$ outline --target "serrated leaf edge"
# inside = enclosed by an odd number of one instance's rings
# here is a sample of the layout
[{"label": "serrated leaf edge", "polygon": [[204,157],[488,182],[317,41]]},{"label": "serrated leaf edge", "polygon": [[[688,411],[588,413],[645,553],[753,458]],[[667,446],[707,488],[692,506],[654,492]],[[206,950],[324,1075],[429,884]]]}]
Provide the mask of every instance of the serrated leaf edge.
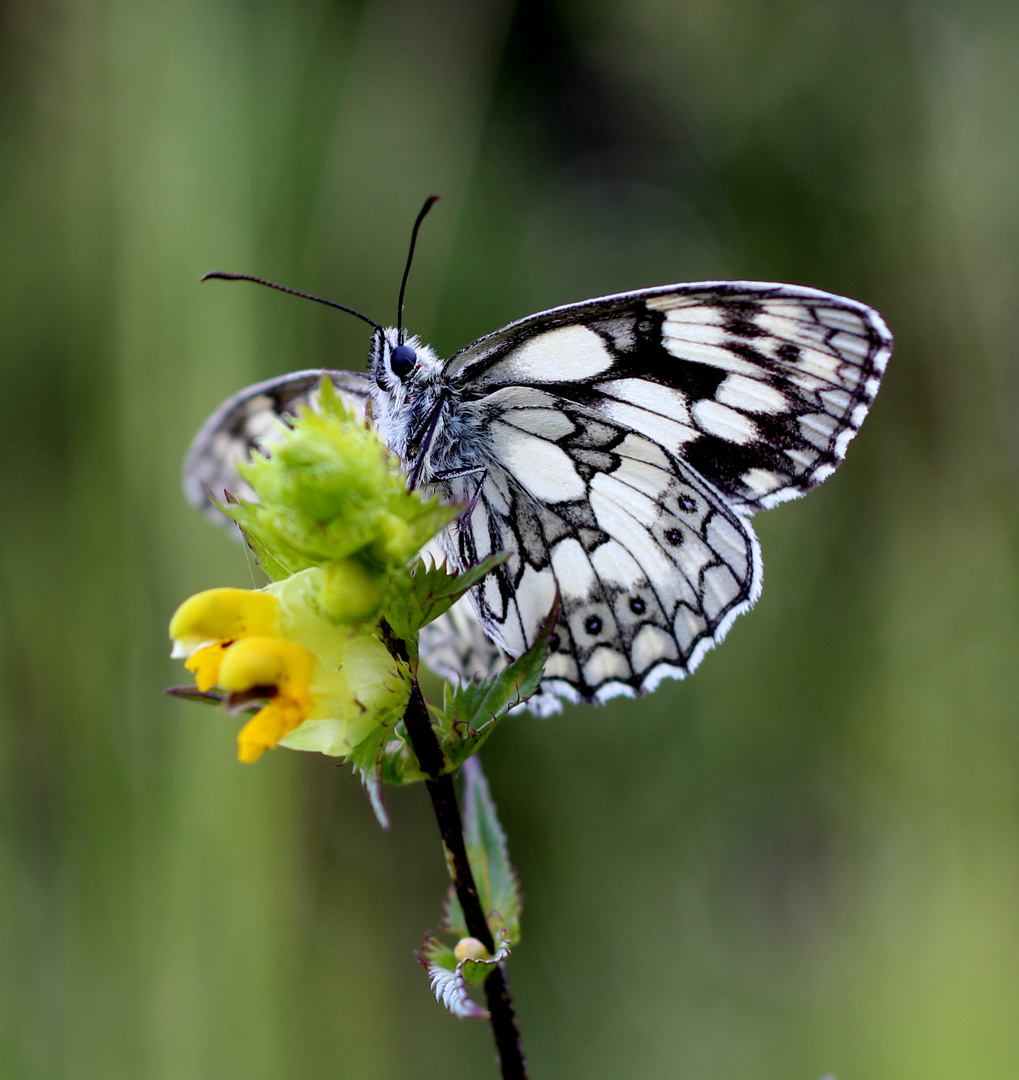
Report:
[{"label": "serrated leaf edge", "polygon": [[438,950],[448,956],[451,952],[432,937],[427,938],[419,960],[427,969],[431,989],[438,1002],[453,1015],[461,1019],[489,1019],[490,1012],[471,998],[468,991],[468,979],[464,971],[471,971],[470,983],[475,984],[483,983],[493,969],[507,959],[511,952],[506,936],[502,933],[495,956],[486,960],[469,959],[457,962],[455,968],[448,968],[437,960],[427,960],[430,950]]}]

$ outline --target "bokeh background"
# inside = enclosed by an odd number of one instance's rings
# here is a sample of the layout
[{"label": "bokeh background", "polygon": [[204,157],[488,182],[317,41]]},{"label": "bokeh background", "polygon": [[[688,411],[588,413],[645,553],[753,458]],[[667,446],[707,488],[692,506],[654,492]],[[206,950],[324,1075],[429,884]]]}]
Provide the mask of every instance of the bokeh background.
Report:
[{"label": "bokeh background", "polygon": [[196,282],[209,268],[256,272],[392,319],[411,220],[427,193],[444,196],[425,227],[409,292],[408,323],[443,353],[540,307],[676,280],[724,277],[794,281],[844,293],[879,307],[898,338],[885,387],[844,468],[814,495],[758,518],[766,565],[764,597],[686,684],[670,684],[646,700],[507,722],[483,755],[527,894],[523,942],[509,969],[534,1078],[1001,1080],[1015,1076],[1019,1051],[1019,518],[1016,501],[1019,440],[1019,8],[1006,0],[121,0],[6,0],[0,6],[0,1070],[2,1080],[375,1080],[495,1077],[487,1027],[451,1020],[432,999],[412,951],[438,919],[446,872],[423,790],[391,793],[392,831],[381,833],[355,780],[323,759],[280,751],[247,768],[234,761],[235,721],[161,696],[183,673],[167,659],[166,620],[178,601],[203,586],[253,581],[240,548],[183,504],[178,469],[191,433],[220,400],[248,382],[300,367],[363,367],[366,328],[341,314],[249,286]]}]

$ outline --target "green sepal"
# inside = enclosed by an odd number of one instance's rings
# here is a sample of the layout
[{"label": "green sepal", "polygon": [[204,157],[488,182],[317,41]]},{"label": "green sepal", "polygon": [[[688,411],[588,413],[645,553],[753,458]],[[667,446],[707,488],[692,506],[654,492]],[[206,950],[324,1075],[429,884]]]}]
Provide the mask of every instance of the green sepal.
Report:
[{"label": "green sepal", "polygon": [[[465,845],[481,904],[494,939],[510,946],[516,945],[520,935],[520,915],[522,902],[517,875],[510,862],[505,834],[498,819],[496,808],[480,763],[476,757],[465,763],[462,802]],[[448,929],[462,938],[469,934],[455,890],[451,887],[445,906],[444,921]]]},{"label": "green sepal", "polygon": [[394,727],[380,726],[358,745],[347,758],[360,772],[374,772],[382,783],[397,785],[419,782],[426,779],[408,743],[402,721]]},{"label": "green sepal", "polygon": [[254,555],[257,564],[272,581],[280,581],[290,576],[292,572],[278,559],[251,533],[239,526],[246,543]]},{"label": "green sepal", "polygon": [[420,782],[428,778],[420,768],[417,758],[409,744],[402,720],[393,730],[389,731],[389,740],[381,747],[380,768],[381,778],[384,783],[398,785]]},{"label": "green sepal", "polygon": [[419,558],[412,570],[408,588],[398,593],[394,590],[386,617],[396,636],[408,642],[415,641],[420,629],[444,613],[472,587],[508,558],[508,553],[499,553],[457,574],[450,573],[446,563],[430,566]]},{"label": "green sepal", "polygon": [[211,503],[225,516],[233,520],[240,530],[246,544],[255,556],[256,563],[272,581],[281,581],[301,567],[289,568],[257,539],[256,535],[245,528],[238,516],[243,509],[243,504],[228,491],[225,501],[218,500],[206,488],[206,493]]},{"label": "green sepal", "polygon": [[479,986],[483,983],[495,965],[509,955],[509,948],[507,947],[498,952],[496,957],[489,960],[479,960],[469,959],[461,962],[461,972],[468,986]]},{"label": "green sepal", "polygon": [[429,964],[434,963],[449,971],[454,971],[459,961],[456,959],[453,946],[445,943],[430,932],[425,939],[418,955],[418,959]]},{"label": "green sepal", "polygon": [[430,706],[433,722],[447,761],[447,771],[454,771],[481,748],[494,731],[496,725],[501,718],[536,692],[539,686],[549,651],[549,641],[558,621],[559,605],[558,600],[547,617],[534,644],[530,649],[493,676],[486,679],[474,679],[462,686],[446,685],[442,709]]}]

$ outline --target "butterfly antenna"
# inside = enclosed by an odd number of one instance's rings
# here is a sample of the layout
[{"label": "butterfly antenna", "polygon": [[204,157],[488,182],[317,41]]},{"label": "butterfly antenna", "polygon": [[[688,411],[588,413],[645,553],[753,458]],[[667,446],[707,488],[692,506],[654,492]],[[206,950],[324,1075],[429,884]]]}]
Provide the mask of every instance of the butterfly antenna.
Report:
[{"label": "butterfly antenna", "polygon": [[418,214],[413,228],[408,255],[399,293],[397,326],[398,340],[402,345],[404,338],[404,332],[402,326],[402,319],[406,286],[413,258],[418,232],[423,220],[435,202],[439,201],[439,196],[433,195],[428,197]]},{"label": "butterfly antenna", "polygon": [[383,328],[377,323],[361,313],[347,306],[310,294],[286,287],[252,275],[221,272],[209,272],[202,276],[201,282],[212,279],[249,281],[258,284],[292,295],[308,299],[338,309],[353,315],[370,325],[377,331],[382,332]]}]

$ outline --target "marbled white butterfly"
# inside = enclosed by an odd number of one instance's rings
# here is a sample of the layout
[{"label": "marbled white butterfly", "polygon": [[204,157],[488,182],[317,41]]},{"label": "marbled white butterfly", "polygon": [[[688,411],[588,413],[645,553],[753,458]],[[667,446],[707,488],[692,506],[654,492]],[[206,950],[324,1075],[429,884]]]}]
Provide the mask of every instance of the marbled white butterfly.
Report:
[{"label": "marbled white butterfly", "polygon": [[[500,652],[517,656],[533,643],[558,594],[562,603],[540,696],[530,706],[541,713],[558,708],[558,698],[588,702],[653,690],[664,677],[684,678],[761,592],[761,552],[749,516],[808,491],[834,472],[871,407],[891,351],[892,337],[878,313],[853,300],[795,285],[714,281],[644,289],[557,307],[511,323],[443,360],[417,338],[373,323],[368,375],[328,371],[340,394],[361,408],[370,399],[374,424],[407,467],[411,482],[472,505],[442,539],[451,562],[465,566],[502,549],[512,555],[451,612],[422,633],[424,661],[447,678],[466,678],[502,663]],[[220,408],[201,429],[187,458],[185,487],[194,504],[207,506],[206,491],[248,494],[234,466],[255,448],[271,453],[271,432],[302,404],[314,401],[322,371],[303,371],[249,387]]]}]

